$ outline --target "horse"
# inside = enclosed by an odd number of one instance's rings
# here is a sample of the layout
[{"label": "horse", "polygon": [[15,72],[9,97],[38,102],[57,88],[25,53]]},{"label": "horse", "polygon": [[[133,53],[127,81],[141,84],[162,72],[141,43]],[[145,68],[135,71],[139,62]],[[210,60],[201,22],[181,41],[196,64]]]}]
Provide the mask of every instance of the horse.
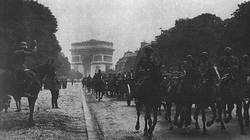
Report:
[{"label": "horse", "polygon": [[[172,130],[174,129],[173,125],[177,125],[178,118],[180,115],[180,106],[177,99],[178,97],[178,93],[180,90],[180,86],[182,82],[182,73],[178,72],[174,72],[167,75],[163,78],[161,82],[160,87],[162,93],[164,105],[165,113],[165,118],[168,122],[170,125],[169,129]],[[174,103],[175,105],[175,109],[174,124],[172,121],[171,114],[172,114],[171,110]]]},{"label": "horse", "polygon": [[[226,129],[224,125],[224,122],[227,123],[232,119],[232,111],[234,107],[234,104],[236,104],[236,114],[238,118],[238,122],[240,126],[240,128],[241,134],[245,134],[245,132],[243,123],[242,108],[242,103],[244,96],[244,88],[242,83],[243,81],[239,71],[237,70],[232,69],[229,73],[226,74],[221,78],[219,99],[217,103],[218,107],[218,121],[221,122],[221,127],[222,129]],[[225,117],[223,121],[222,117],[222,113],[224,110],[224,115]],[[227,109],[226,111],[226,107],[227,105]]]},{"label": "horse", "polygon": [[[216,67],[210,67],[204,74],[201,78],[199,83],[200,83],[197,89],[197,93],[196,98],[194,104],[195,102],[196,107],[194,116],[196,129],[200,129],[198,122],[198,117],[200,110],[202,114],[203,129],[203,133],[206,133],[207,129],[206,130],[206,125],[209,126],[211,126],[214,122],[216,119],[216,103],[215,105],[217,90],[218,89],[217,82],[220,77],[219,78],[218,72]],[[210,106],[213,114],[213,116],[212,120],[211,120],[206,123],[206,112],[205,110]]]},{"label": "horse", "polygon": [[[28,101],[30,110],[29,119],[29,123],[30,125],[34,125],[34,123],[33,116],[35,103],[37,99],[39,92],[41,88],[42,79],[47,75],[53,77],[51,76],[55,76],[55,70],[52,64],[54,62],[50,61],[45,64],[40,65],[38,66],[33,69],[29,69],[25,70],[25,75],[30,78],[27,79],[31,80],[28,82],[32,83],[29,85],[31,90],[30,91],[30,95],[31,93],[32,97],[28,97]],[[25,90],[23,86],[16,85],[16,80],[11,72],[7,71],[2,72],[4,73],[0,73],[0,96],[2,97],[6,97],[7,95],[11,95],[16,99],[21,99],[21,97],[25,97],[24,93],[24,89]],[[14,82],[14,86],[13,84]]]},{"label": "horse", "polygon": [[[137,115],[137,119],[135,129],[138,130],[140,129],[140,124],[139,120],[140,116],[140,113],[143,107],[145,107],[145,114],[144,118],[145,122],[144,132],[144,136],[149,136],[151,137],[156,125],[157,121],[158,112],[158,108],[160,104],[161,99],[160,94],[159,88],[160,86],[160,82],[158,82],[159,78],[156,82],[156,80],[152,80],[152,78],[143,78],[145,79],[141,81],[136,83],[135,86],[135,100]],[[153,115],[153,120],[152,122],[151,115],[152,113]],[[149,125],[149,129],[148,127]]]}]

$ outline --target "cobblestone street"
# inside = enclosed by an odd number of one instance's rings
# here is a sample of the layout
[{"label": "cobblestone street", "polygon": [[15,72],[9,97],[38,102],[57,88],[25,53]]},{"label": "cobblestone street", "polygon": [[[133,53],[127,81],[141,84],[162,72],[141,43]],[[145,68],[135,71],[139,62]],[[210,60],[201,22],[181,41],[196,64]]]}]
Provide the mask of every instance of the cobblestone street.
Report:
[{"label": "cobblestone street", "polygon": [[82,140],[87,139],[87,133],[84,115],[82,104],[81,87],[76,85],[74,86],[70,86],[66,89],[60,89],[60,96],[58,101],[60,109],[51,109],[51,95],[48,90],[44,90],[39,93],[39,96],[35,106],[35,111],[34,115],[35,127],[28,127],[28,117],[29,113],[28,102],[26,98],[22,98],[22,111],[19,113],[13,112],[16,108],[14,100],[11,101],[11,106],[8,113],[0,112],[0,140],[14,140],[16,139],[21,140],[27,140],[31,139],[46,140],[52,139],[68,140]]},{"label": "cobblestone street", "polygon": [[[144,122],[144,117],[143,119],[144,114],[141,115],[140,122],[141,129],[138,131],[135,130],[136,116],[136,110],[133,102],[131,107],[128,107],[126,101],[119,101],[114,98],[109,98],[105,97],[100,102],[96,100],[94,95],[86,93],[86,99],[91,111],[98,126],[101,130],[104,137],[108,140],[112,139],[133,140],[143,140],[148,138],[143,136]],[[222,131],[219,124],[215,124],[211,127],[208,128],[208,133],[203,135],[202,130],[196,130],[194,124],[187,128],[177,129],[176,127],[173,131],[169,130],[169,125],[164,118],[164,113],[162,112],[158,117],[158,121],[155,132],[154,131],[153,139],[158,140],[166,140],[164,139],[173,140],[217,140],[215,139],[222,140],[246,140],[250,139],[250,129],[248,128],[246,129],[247,135],[240,135],[239,125],[236,118],[234,113],[234,119],[230,123],[225,125],[228,130]],[[200,126],[202,126],[201,123],[200,121]]]},{"label": "cobblestone street", "polygon": [[[14,112],[16,108],[13,99],[8,113],[0,112],[0,140],[34,140],[32,139],[39,140],[85,140],[89,139],[92,140],[103,139],[110,140],[114,139],[129,140],[145,140],[149,138],[143,136],[144,121],[143,114],[141,116],[141,127],[139,131],[135,131],[136,113],[134,103],[128,108],[126,101],[120,101],[115,98],[104,97],[102,101],[97,101],[94,95],[86,92],[79,83],[78,83],[73,86],[68,86],[68,89],[60,89],[59,105],[60,109],[51,109],[51,96],[49,90],[44,90],[40,92],[35,108],[35,112],[34,116],[35,122],[35,126],[29,128],[27,121],[29,113],[29,110],[26,97],[22,99],[22,111],[19,113]],[[223,131],[220,130],[220,125],[216,124],[209,128],[207,134],[203,134],[201,130],[196,130],[193,124],[187,128],[180,129],[176,128],[172,131],[169,130],[169,125],[165,119],[162,111],[158,118],[158,122],[152,139],[163,140],[167,139],[174,140],[198,140],[202,139],[209,140],[215,139],[222,140],[232,140],[236,139],[241,140],[246,140],[250,138],[250,128],[246,129],[247,135],[240,135],[239,127],[235,118],[235,113],[232,122],[226,125],[227,130]]]}]

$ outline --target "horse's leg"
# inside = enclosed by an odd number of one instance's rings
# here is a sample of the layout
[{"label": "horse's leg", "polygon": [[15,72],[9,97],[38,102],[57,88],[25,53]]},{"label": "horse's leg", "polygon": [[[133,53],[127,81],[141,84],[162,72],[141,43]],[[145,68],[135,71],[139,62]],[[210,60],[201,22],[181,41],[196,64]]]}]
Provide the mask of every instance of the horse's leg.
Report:
[{"label": "horse's leg", "polygon": [[98,99],[100,102],[101,98],[101,91],[98,91]]},{"label": "horse's leg", "polygon": [[213,115],[212,120],[208,121],[206,125],[209,127],[210,126],[215,123],[213,122],[215,121],[217,116],[216,113],[216,107],[214,103],[211,103],[210,105],[212,112]]},{"label": "horse's leg", "polygon": [[180,118],[180,122],[178,124],[177,122],[178,128],[182,128],[185,120],[185,114],[186,116],[185,111],[185,107],[184,106],[186,105],[181,105],[180,107],[179,114]]},{"label": "horse's leg", "polygon": [[243,122],[242,111],[242,102],[240,101],[238,101],[236,107],[237,105],[236,112],[238,119],[238,121],[240,126],[241,132],[241,134],[245,134]]},{"label": "horse's leg", "polygon": [[169,101],[166,105],[166,110],[167,108],[166,112],[166,116],[168,121],[170,125],[169,129],[172,130],[173,130],[173,125],[171,117],[171,113],[172,103],[170,102]]},{"label": "horse's leg", "polygon": [[148,120],[150,116],[149,108],[148,105],[145,105],[145,114],[144,118],[145,122],[144,132],[144,136],[147,136],[148,134],[148,125],[147,127],[148,123]]},{"label": "horse's leg", "polygon": [[203,128],[203,133],[206,133],[207,129],[206,128],[206,117],[205,106],[204,108],[203,106],[201,110],[202,114]]},{"label": "horse's leg", "polygon": [[188,104],[185,108],[186,108],[185,115],[185,127],[189,126],[190,125],[192,120],[191,117],[192,104]]},{"label": "horse's leg", "polygon": [[229,123],[232,118],[232,111],[234,107],[234,105],[235,104],[231,103],[229,105],[228,103],[228,108],[226,113],[229,115],[225,118],[224,122],[226,123]]},{"label": "horse's leg", "polygon": [[149,135],[152,136],[152,134],[155,128],[157,122],[157,118],[158,114],[157,115],[158,110],[157,112],[157,106],[152,108],[154,109],[152,110],[153,112],[153,124],[150,128],[149,131]]},{"label": "horse's leg", "polygon": [[221,129],[224,130],[226,129],[222,118],[222,113],[224,108],[224,104],[222,103],[218,103],[218,120],[217,121],[221,123]]},{"label": "horse's leg", "polygon": [[177,125],[178,123],[178,118],[180,115],[181,108],[179,103],[176,103],[176,110],[174,118],[174,125]]},{"label": "horse's leg", "polygon": [[140,106],[142,106],[138,101],[136,104],[137,118],[137,120],[135,128],[137,130],[141,129],[140,128],[140,120],[139,122],[140,118],[140,112],[142,107]]},{"label": "horse's leg", "polygon": [[243,100],[244,111],[244,115],[245,123],[246,127],[249,127],[249,100],[248,102],[244,101]]},{"label": "horse's leg", "polygon": [[34,124],[33,116],[35,103],[37,98],[33,98],[29,97],[28,99],[30,111],[29,118],[29,122],[31,125],[35,125]]},{"label": "horse's leg", "polygon": [[194,117],[195,121],[195,125],[196,129],[200,129],[200,127],[198,121],[198,117],[200,110],[200,106],[197,105],[195,111]]}]

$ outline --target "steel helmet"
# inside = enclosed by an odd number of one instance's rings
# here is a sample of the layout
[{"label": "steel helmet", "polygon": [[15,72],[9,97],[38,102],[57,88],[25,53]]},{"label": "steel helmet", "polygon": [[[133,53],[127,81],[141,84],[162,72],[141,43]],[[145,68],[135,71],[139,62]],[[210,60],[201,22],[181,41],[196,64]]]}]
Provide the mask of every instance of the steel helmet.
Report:
[{"label": "steel helmet", "polygon": [[232,48],[230,47],[226,47],[224,50],[225,54],[230,55],[232,54]]},{"label": "steel helmet", "polygon": [[201,57],[208,58],[209,56],[208,52],[205,52],[205,51],[201,53]]}]

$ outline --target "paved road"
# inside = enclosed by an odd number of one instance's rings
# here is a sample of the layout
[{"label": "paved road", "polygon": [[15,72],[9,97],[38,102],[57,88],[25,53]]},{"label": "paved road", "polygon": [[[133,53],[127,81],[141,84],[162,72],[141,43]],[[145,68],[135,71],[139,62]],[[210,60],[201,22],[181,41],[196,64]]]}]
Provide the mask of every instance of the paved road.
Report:
[{"label": "paved road", "polygon": [[[118,101],[115,99],[104,97],[104,99],[99,102],[94,98],[95,96],[85,92],[88,105],[94,118],[98,124],[103,135],[105,139],[110,140],[114,139],[135,140],[143,140],[148,138],[143,136],[143,130],[144,126],[143,122],[144,120],[141,116],[141,128],[138,132],[134,129],[136,120],[136,111],[134,106],[130,107],[127,106],[125,101]],[[202,140],[200,139],[207,140],[236,140],[234,139],[243,140],[250,140],[250,129],[246,129],[247,135],[240,135],[239,127],[237,124],[237,120],[233,119],[231,123],[226,125],[227,129],[224,131],[220,130],[220,125],[215,123],[212,127],[208,128],[208,134],[203,134],[201,130],[196,130],[194,124],[187,128],[179,129],[175,128],[173,131],[169,130],[169,124],[166,122],[162,113],[158,118],[159,119],[154,134],[153,139],[162,140]]]},{"label": "paved road", "polygon": [[18,113],[14,112],[15,108],[15,102],[12,100],[10,109],[8,113],[0,112],[0,140],[16,140],[30,140],[28,139],[37,140],[59,140],[87,140],[87,132],[86,125],[82,103],[82,96],[81,87],[77,85],[73,86],[69,86],[69,88],[60,90],[59,105],[61,109],[51,109],[51,95],[48,90],[44,90],[39,93],[39,96],[35,106],[35,111],[34,115],[35,125],[34,127],[30,127],[27,125],[27,121],[29,113],[28,103],[26,98],[22,98],[22,112]]}]

